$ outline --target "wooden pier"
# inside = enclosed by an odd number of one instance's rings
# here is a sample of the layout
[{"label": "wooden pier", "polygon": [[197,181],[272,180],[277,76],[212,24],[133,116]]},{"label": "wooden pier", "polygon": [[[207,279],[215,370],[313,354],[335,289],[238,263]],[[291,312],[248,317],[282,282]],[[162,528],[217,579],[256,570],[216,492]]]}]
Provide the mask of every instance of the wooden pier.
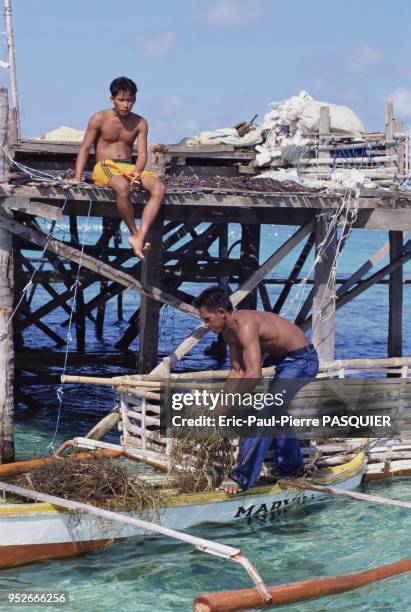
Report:
[{"label": "wooden pier", "polygon": [[[121,247],[120,220],[111,189],[84,184],[74,185],[56,177],[74,166],[78,145],[37,141],[7,139],[7,92],[0,93],[0,143],[21,168],[9,167],[6,155],[1,155],[0,172],[0,331],[2,343],[0,373],[0,462],[6,462],[13,458],[12,417],[14,371],[17,380],[43,384],[56,382],[48,373],[49,368],[63,363],[66,328],[71,315],[75,326],[76,351],[70,353],[70,365],[87,363],[90,356],[96,365],[122,365],[142,373],[158,371],[158,343],[161,308],[165,303],[192,318],[194,331],[181,349],[172,346],[171,366],[205,334],[198,327],[198,315],[192,304],[194,296],[182,290],[182,283],[224,283],[232,289],[235,304],[240,308],[257,306],[280,314],[310,252],[319,253],[311,289],[295,320],[305,331],[311,329],[321,360],[334,360],[335,311],[377,283],[389,283],[389,326],[387,330],[387,357],[402,357],[402,318],[403,266],[411,257],[411,247],[404,238],[404,233],[411,230],[411,194],[397,189],[363,189],[359,191],[319,191],[288,184],[270,190],[246,189],[196,185],[195,176],[252,176],[256,171],[253,150],[237,150],[223,145],[210,147],[152,146],[148,164],[166,178],[167,190],[160,217],[151,232],[152,250],[144,262],[136,261],[130,248]],[[341,279],[333,268],[345,243],[339,229],[345,212],[349,228],[387,230],[387,244],[374,254],[348,279]],[[94,325],[98,336],[104,338],[107,302],[116,299],[118,319],[123,317],[122,294],[126,290],[136,293],[135,311],[111,355],[88,355],[87,331],[88,325]],[[294,233],[263,262],[260,251],[260,234],[262,225],[292,226]],[[101,233],[94,245],[82,245],[77,219],[88,215],[101,219]],[[24,336],[34,325],[61,350],[25,349]],[[47,219],[57,224],[64,218],[68,219],[70,239],[63,242],[41,232],[39,219]],[[228,248],[228,228],[230,224],[241,224],[240,257],[232,258]],[[296,246],[300,249],[288,278],[275,278],[275,268]],[[63,311],[63,330],[45,323],[43,318],[58,309]],[[138,219],[147,197],[144,191],[134,191],[131,197]],[[56,181],[24,176],[24,167],[55,175]],[[41,306],[33,307],[33,294],[41,286],[49,297]],[[172,174],[193,177],[192,186],[173,186]],[[283,288],[275,303],[271,303],[267,287],[271,284],[282,284]],[[77,287],[75,313],[70,312],[74,283]],[[84,291],[93,285],[97,288],[95,297],[87,299]],[[40,254],[34,262],[26,256],[27,248]],[[138,337],[139,353],[129,347]],[[390,262],[382,268],[380,262],[388,253]],[[387,138],[393,138],[394,128],[387,126]],[[33,284],[21,294],[31,279]],[[89,168],[94,164],[90,155]]]}]

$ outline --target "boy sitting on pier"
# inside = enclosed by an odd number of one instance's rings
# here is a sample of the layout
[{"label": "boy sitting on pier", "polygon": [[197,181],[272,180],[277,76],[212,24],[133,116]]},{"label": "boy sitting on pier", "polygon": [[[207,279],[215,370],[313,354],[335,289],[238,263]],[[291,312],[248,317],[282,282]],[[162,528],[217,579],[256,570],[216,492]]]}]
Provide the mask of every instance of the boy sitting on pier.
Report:
[{"label": "boy sitting on pier", "polygon": [[[304,385],[308,378],[315,378],[318,371],[318,358],[316,350],[299,327],[280,316],[272,313],[249,310],[234,311],[233,306],[225,289],[216,286],[207,289],[194,301],[201,318],[209,330],[222,335],[230,350],[231,365],[226,388],[231,393],[250,393],[262,377],[262,357],[265,356],[263,367],[276,366],[275,376],[271,387],[280,379],[301,379],[299,385],[293,385],[294,391],[288,389],[287,404],[292,398],[292,394]],[[274,447],[274,459],[278,473],[283,476],[295,476],[303,465],[302,454],[294,431],[289,429],[288,436],[281,434],[274,437],[268,432],[257,437],[248,437],[241,440],[237,465],[229,475],[229,480],[222,483],[220,490],[233,494],[253,486],[259,476],[263,463],[270,448]]]},{"label": "boy sitting on pier", "polygon": [[[146,120],[141,116],[131,112],[136,99],[137,86],[130,78],[118,77],[110,85],[111,99],[113,108],[97,112],[90,119],[76,160],[75,181],[81,181],[91,146],[95,146],[96,163],[92,175],[92,180],[96,185],[109,186],[115,191],[118,209],[131,234],[128,241],[136,256],[142,259],[151,246],[145,239],[148,231],[158,213],[165,191],[164,185],[155,173],[144,170],[147,160],[147,141],[148,125]],[[136,227],[133,208],[129,198],[129,190],[134,187],[141,187],[150,193],[150,197],[144,208],[139,229]],[[132,158],[133,144],[137,138],[137,162],[133,165]]]}]

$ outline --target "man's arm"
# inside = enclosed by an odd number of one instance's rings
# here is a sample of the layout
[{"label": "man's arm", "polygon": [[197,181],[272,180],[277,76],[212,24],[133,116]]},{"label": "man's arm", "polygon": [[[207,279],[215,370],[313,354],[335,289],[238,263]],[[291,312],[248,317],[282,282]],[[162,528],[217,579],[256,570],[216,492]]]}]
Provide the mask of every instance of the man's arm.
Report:
[{"label": "man's arm", "polygon": [[74,177],[76,181],[81,181],[83,173],[87,163],[89,152],[97,137],[100,126],[100,113],[92,116],[89,122],[81,145],[76,160],[75,177]]},{"label": "man's arm", "polygon": [[147,144],[148,126],[147,121],[143,118],[141,118],[137,137],[137,158],[135,170],[133,174],[138,181],[141,177],[141,174],[145,168],[147,161]]},{"label": "man's arm", "polygon": [[243,325],[237,335],[238,344],[231,343],[227,337],[227,341],[229,345],[231,360],[231,369],[225,385],[224,391],[232,393],[247,393],[252,391],[262,377],[261,362],[261,351],[259,339],[259,329],[256,323],[253,322]]}]

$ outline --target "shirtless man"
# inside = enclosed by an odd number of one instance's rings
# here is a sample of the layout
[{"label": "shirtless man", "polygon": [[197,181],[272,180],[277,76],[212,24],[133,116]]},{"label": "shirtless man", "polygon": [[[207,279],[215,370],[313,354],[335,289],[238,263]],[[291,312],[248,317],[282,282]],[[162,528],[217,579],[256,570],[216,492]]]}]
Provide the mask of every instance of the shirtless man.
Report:
[{"label": "shirtless man", "polygon": [[[217,334],[222,333],[225,341],[229,346],[231,359],[231,369],[228,376],[226,389],[233,393],[237,392],[246,393],[251,392],[262,376],[262,356],[266,355],[263,366],[277,365],[274,379],[302,379],[315,378],[318,371],[318,358],[316,350],[308,341],[301,329],[281,316],[272,313],[249,310],[234,311],[227,292],[219,287],[211,287],[203,292],[196,300],[195,304],[206,327]],[[229,480],[222,483],[220,490],[233,494],[252,486],[259,476],[263,462],[270,447],[273,443],[273,437],[260,437],[254,438],[245,438],[241,443],[237,466],[229,475]],[[295,475],[303,463],[297,437],[280,436],[275,438],[275,461],[278,472],[285,476]]]},{"label": "shirtless man", "polygon": [[[91,180],[97,185],[109,186],[115,191],[118,209],[131,234],[128,241],[136,256],[143,260],[151,245],[144,240],[159,210],[165,191],[164,185],[156,174],[144,170],[147,160],[147,141],[148,125],[147,120],[131,111],[136,99],[137,87],[133,81],[125,77],[119,77],[110,84],[112,108],[95,113],[90,119],[76,160],[75,181],[81,181],[91,146],[95,145],[96,161]],[[150,197],[144,208],[139,229],[136,227],[133,208],[129,198],[129,190],[134,187],[141,187],[150,193]],[[137,160],[135,166],[132,161],[133,144],[137,138]]]}]

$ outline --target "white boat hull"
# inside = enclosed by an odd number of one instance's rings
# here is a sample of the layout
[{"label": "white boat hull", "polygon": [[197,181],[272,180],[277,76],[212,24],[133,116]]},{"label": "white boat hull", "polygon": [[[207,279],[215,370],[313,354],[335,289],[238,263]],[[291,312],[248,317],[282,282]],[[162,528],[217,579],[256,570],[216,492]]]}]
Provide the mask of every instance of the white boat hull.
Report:
[{"label": "white boat hull", "polygon": [[[32,503],[28,504],[0,504],[0,567],[8,567],[37,560],[76,555],[132,536],[143,535],[143,531],[128,525],[99,519],[90,514],[74,514],[48,504]],[[302,491],[292,486],[270,485],[251,489],[247,492],[232,496],[217,492],[176,496],[167,507],[159,511],[159,516],[153,516],[148,518],[169,528],[181,531],[203,524],[228,524],[245,518],[262,517],[290,510],[327,495],[320,492]],[[315,481],[319,484],[328,484],[343,490],[352,490],[360,485],[365,465],[365,456],[360,452],[355,459],[344,465],[324,470],[325,476]]]}]

